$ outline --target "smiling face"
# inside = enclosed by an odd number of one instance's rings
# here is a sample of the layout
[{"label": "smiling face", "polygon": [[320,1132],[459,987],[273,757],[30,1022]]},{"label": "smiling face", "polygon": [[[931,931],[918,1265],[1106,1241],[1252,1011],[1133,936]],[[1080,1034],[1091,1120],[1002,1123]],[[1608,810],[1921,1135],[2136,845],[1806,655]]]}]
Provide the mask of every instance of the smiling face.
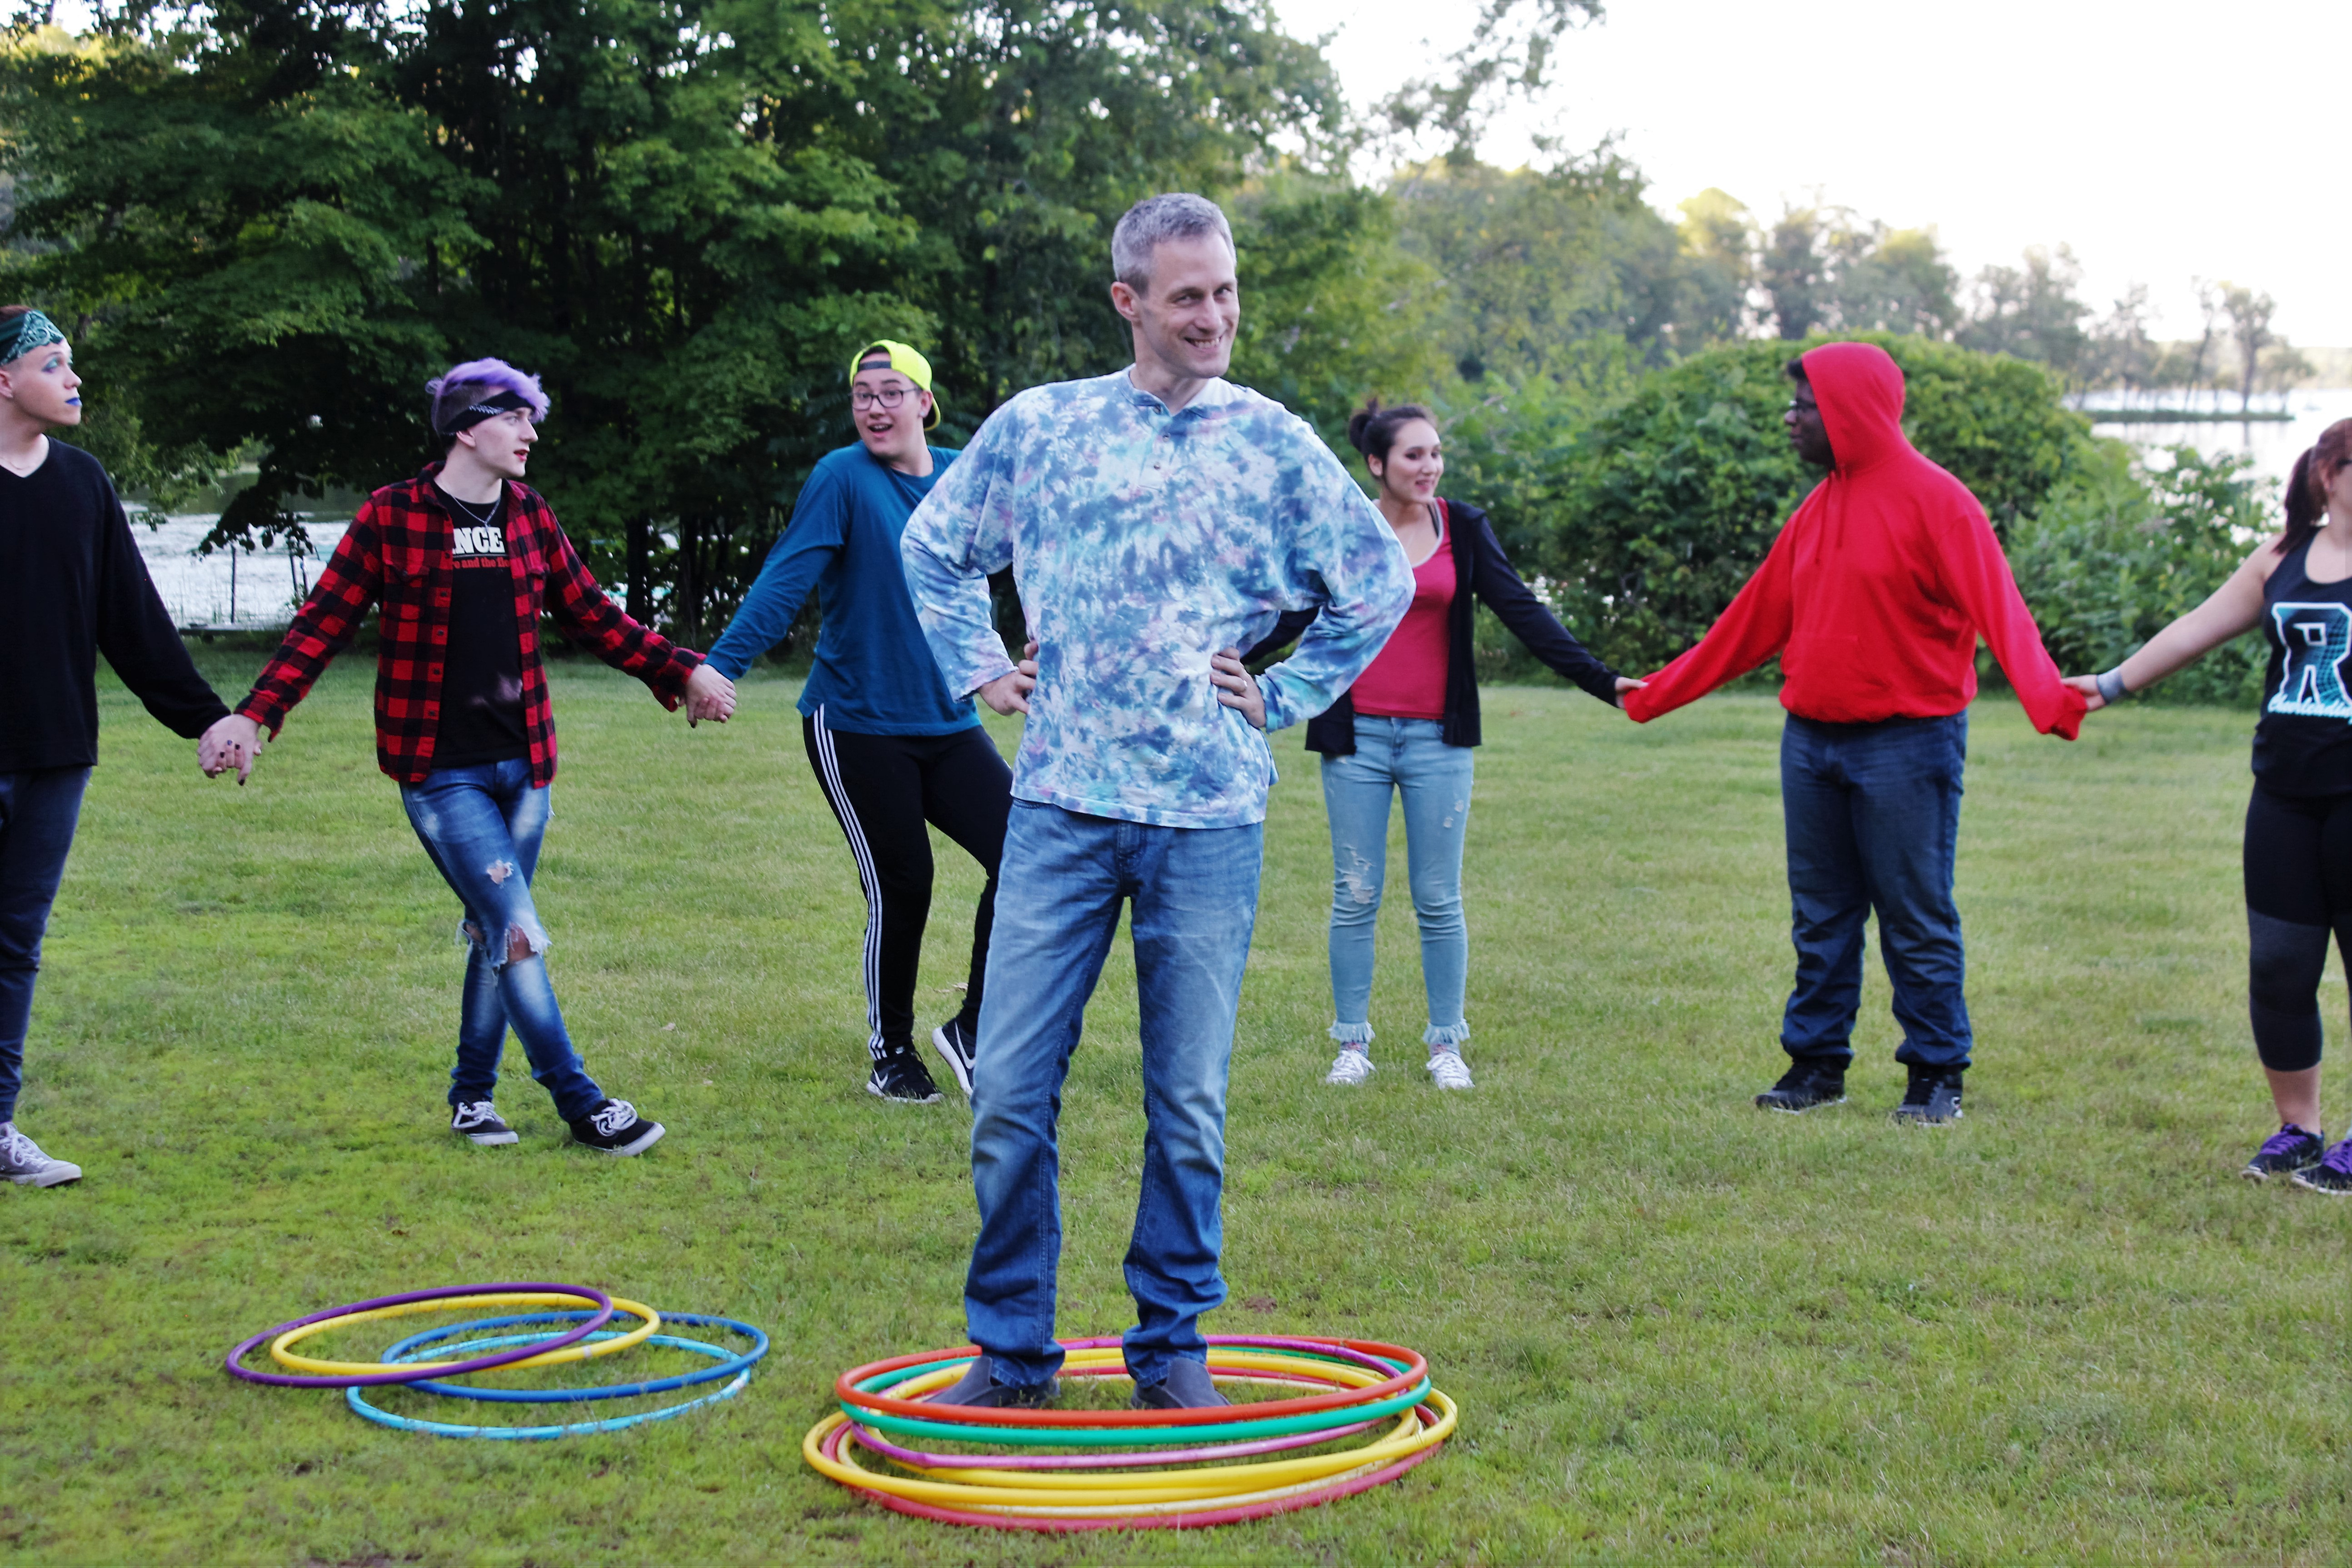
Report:
[{"label": "smiling face", "polygon": [[0,366],[0,396],[12,403],[22,415],[47,427],[70,427],[80,423],[83,412],[79,390],[83,383],[73,369],[70,346],[62,342],[46,345]]},{"label": "smiling face", "polygon": [[1230,364],[1240,312],[1235,254],[1221,236],[1212,233],[1162,242],[1152,250],[1149,279],[1141,290],[1118,281],[1110,286],[1114,306],[1132,326],[1137,362],[1155,380],[1203,381],[1223,375]]},{"label": "smiling face", "polygon": [[1798,382],[1784,417],[1784,430],[1801,459],[1811,465],[1825,468],[1834,466],[1835,458],[1813,389],[1809,382]]},{"label": "smiling face", "polygon": [[919,461],[926,443],[924,425],[932,406],[932,397],[890,363],[887,355],[877,353],[862,361],[852,382],[852,413],[858,437],[869,453],[888,466],[908,467]]},{"label": "smiling face", "polygon": [[540,437],[529,409],[504,411],[457,434],[452,452],[464,447],[480,465],[503,478],[519,481],[524,479],[530,448]]},{"label": "smiling face", "polygon": [[1397,428],[1387,459],[1367,456],[1367,465],[1381,486],[1383,495],[1403,502],[1427,503],[1434,497],[1445,467],[1439,434],[1433,423],[1424,419],[1412,419]]}]

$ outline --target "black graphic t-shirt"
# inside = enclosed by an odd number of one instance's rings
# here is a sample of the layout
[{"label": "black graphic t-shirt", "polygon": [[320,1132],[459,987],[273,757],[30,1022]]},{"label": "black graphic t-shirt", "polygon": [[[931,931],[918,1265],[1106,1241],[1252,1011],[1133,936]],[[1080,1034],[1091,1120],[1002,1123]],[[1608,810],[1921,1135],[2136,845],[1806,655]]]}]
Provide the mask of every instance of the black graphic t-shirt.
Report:
[{"label": "black graphic t-shirt", "polygon": [[2352,692],[2347,692],[2347,661],[2352,661],[2352,579],[2316,584],[2307,577],[2308,542],[2277,565],[2266,584],[2263,628],[2271,655],[2264,701],[2254,740],[2252,768],[2263,788],[2277,794],[2309,798],[2352,793]]},{"label": "black graphic t-shirt", "polygon": [[433,768],[439,769],[524,758],[530,755],[521,694],[520,643],[513,580],[508,559],[505,487],[502,484],[498,500],[490,505],[468,505],[436,489],[455,524],[451,612]]}]

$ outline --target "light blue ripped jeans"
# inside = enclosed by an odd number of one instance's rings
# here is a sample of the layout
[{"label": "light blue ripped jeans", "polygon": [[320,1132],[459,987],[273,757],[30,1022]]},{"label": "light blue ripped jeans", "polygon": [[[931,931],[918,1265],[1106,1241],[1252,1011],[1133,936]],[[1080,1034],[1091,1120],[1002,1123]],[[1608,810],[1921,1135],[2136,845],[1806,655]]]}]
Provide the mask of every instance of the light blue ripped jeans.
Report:
[{"label": "light blue ripped jeans", "polygon": [[1444,743],[1439,721],[1359,716],[1354,716],[1355,753],[1322,758],[1321,772],[1334,857],[1334,894],[1329,936],[1329,960],[1336,1019],[1329,1031],[1335,1040],[1361,1048],[1374,1038],[1368,1009],[1375,963],[1375,927],[1384,886],[1391,795],[1402,796],[1411,894],[1419,929],[1429,1024],[1423,1040],[1433,1049],[1458,1048],[1470,1035],[1464,1011],[1468,946],[1461,894],[1464,847],[1473,788],[1475,752]]},{"label": "light blue ripped jeans", "polygon": [[[548,788],[533,786],[528,761],[511,761],[435,770],[423,784],[402,786],[402,800],[419,840],[465,908],[459,936],[468,950],[457,1059],[450,1092],[451,1106],[492,1099],[504,1040],[509,1025],[523,1046],[533,1075],[553,1097],[560,1116],[568,1122],[583,1119],[605,1098],[572,1046],[541,956],[549,940],[536,913],[530,886],[551,810]],[[509,956],[517,935],[529,949],[528,956]]]}]

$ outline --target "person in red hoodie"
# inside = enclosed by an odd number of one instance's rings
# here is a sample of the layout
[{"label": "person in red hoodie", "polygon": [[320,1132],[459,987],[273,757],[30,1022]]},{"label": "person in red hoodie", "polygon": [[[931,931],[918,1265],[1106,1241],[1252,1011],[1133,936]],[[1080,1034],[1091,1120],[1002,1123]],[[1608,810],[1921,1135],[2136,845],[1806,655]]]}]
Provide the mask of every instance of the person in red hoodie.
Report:
[{"label": "person in red hoodie", "polygon": [[1629,716],[1646,723],[1780,655],[1783,677],[1782,789],[1797,971],[1781,1032],[1791,1067],[1756,1103],[1790,1113],[1842,1102],[1859,999],[1864,920],[1875,910],[1909,1082],[1896,1118],[1926,1124],[1958,1120],[1972,1038],[1963,991],[1965,956],[1952,883],[1977,638],[1990,644],[2037,731],[2075,738],[2087,702],[2060,679],[1980,504],[1959,480],[1916,451],[1903,434],[1904,377],[1892,359],[1875,345],[1834,342],[1811,350],[1788,367],[1796,388],[1783,423],[1801,458],[1831,472],[1790,517],[1764,561],[1701,642],[1622,698]]}]

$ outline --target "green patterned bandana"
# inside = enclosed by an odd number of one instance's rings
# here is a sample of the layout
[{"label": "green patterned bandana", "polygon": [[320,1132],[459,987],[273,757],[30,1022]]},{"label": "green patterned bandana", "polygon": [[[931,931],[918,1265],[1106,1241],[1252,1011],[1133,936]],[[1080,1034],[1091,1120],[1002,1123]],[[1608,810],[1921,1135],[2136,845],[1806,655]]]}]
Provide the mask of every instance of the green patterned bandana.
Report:
[{"label": "green patterned bandana", "polygon": [[47,346],[66,341],[65,334],[47,317],[36,308],[0,322],[0,363],[5,363]]}]

